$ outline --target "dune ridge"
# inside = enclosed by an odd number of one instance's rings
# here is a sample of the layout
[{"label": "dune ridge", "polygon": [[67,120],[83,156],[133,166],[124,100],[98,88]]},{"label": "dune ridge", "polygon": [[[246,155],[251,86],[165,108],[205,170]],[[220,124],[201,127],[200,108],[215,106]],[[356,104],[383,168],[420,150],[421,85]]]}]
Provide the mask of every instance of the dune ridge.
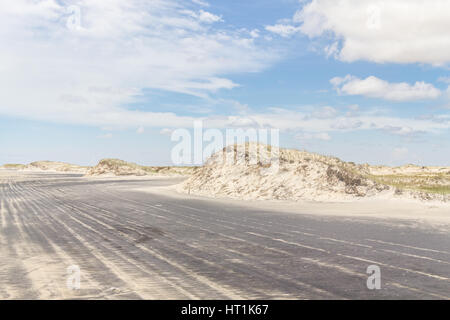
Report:
[{"label": "dune ridge", "polygon": [[81,173],[85,174],[90,167],[76,165],[63,162],[53,161],[37,161],[27,164],[6,164],[0,167],[6,169],[12,170],[35,171],[53,171],[60,172]]},{"label": "dune ridge", "polygon": [[117,159],[101,159],[97,165],[91,168],[86,172],[86,176],[142,176],[151,175],[174,176],[179,176],[190,175],[197,168],[193,167],[172,167],[144,166],[129,162]]},{"label": "dune ridge", "polygon": [[[276,200],[339,201],[348,201],[363,198],[373,197],[388,198],[403,197],[424,200],[450,201],[449,195],[410,189],[404,190],[389,181],[378,179],[376,173],[387,172],[389,167],[372,167],[366,164],[361,165],[350,162],[345,162],[335,157],[321,155],[300,150],[277,148],[275,153],[280,162],[276,166],[275,171],[271,172],[270,158],[274,156],[270,146],[250,143],[229,146],[211,156],[204,165],[178,187],[179,191],[201,195],[217,197],[227,197],[235,199]],[[234,159],[231,162],[223,159]],[[438,171],[447,172],[439,169]]]}]

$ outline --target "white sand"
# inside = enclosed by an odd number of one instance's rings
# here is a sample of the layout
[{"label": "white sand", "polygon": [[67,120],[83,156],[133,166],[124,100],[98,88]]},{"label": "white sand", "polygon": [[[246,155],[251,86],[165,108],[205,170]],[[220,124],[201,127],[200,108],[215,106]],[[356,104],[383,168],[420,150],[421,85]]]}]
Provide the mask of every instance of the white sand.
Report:
[{"label": "white sand", "polygon": [[[210,197],[225,197],[233,199],[250,200],[284,200],[307,201],[336,202],[354,201],[361,198],[392,199],[408,199],[437,200],[441,201],[450,200],[447,196],[436,194],[426,194],[422,192],[400,192],[393,187],[378,183],[368,177],[371,173],[371,166],[344,162],[336,158],[295,150],[279,149],[279,166],[265,164],[273,155],[265,149],[257,149],[260,145],[252,144],[230,146],[212,156],[203,167],[198,170],[179,187],[178,191]],[[388,167],[378,167],[386,171]],[[224,161],[224,159],[232,159],[232,161]]]}]

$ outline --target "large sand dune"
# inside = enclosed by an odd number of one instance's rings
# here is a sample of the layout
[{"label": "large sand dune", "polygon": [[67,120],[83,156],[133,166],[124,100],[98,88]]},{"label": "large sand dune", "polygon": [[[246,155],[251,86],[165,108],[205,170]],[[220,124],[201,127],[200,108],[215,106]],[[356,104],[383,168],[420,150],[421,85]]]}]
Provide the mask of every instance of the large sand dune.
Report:
[{"label": "large sand dune", "polygon": [[[450,200],[448,194],[430,193],[412,188],[402,189],[392,183],[387,183],[374,174],[383,168],[385,174],[388,167],[381,167],[373,168],[368,165],[360,165],[335,158],[302,151],[286,149],[276,149],[279,155],[269,151],[270,147],[252,144],[230,146],[212,156],[205,164],[180,186],[180,191],[201,195],[217,197],[226,197],[238,199],[269,199],[292,200],[337,201],[353,200],[365,197],[394,198],[415,198],[425,200]],[[270,166],[267,160],[275,155],[279,160],[279,164]],[[234,161],[224,161],[230,158]],[[437,170],[441,172],[448,172],[444,170]]]}]

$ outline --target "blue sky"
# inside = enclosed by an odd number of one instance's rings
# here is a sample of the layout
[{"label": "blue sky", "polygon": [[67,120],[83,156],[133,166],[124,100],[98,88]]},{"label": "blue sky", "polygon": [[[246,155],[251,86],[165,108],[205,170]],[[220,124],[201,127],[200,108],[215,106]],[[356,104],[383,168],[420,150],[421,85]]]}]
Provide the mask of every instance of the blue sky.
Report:
[{"label": "blue sky", "polygon": [[176,143],[171,141],[170,132],[179,128],[190,128],[195,120],[203,120],[206,127],[228,128],[236,126],[236,120],[257,127],[272,127],[280,130],[281,146],[307,150],[337,156],[348,161],[395,165],[410,163],[433,165],[450,165],[450,40],[449,1],[400,0],[387,2],[367,0],[331,1],[266,0],[254,1],[101,0],[57,1],[4,0],[0,5],[0,144],[2,148],[0,163],[25,163],[37,160],[54,160],[93,165],[101,158],[113,157],[144,164],[171,165],[170,152]]}]

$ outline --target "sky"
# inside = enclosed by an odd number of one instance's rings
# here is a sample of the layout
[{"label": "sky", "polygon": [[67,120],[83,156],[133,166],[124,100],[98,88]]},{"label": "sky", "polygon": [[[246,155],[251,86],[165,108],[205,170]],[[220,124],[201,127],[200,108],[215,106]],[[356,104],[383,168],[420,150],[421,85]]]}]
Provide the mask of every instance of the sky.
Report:
[{"label": "sky", "polygon": [[148,165],[171,165],[171,151],[176,144],[170,135],[176,129],[193,127],[194,121],[202,120],[205,128],[271,128],[280,130],[280,145],[339,157],[344,160],[360,163],[399,165],[410,163],[421,165],[450,165],[450,0],[403,0],[387,1],[365,0],[261,0],[255,1],[221,0],[1,0],[0,8],[0,163],[27,163],[38,160],[50,160],[93,165],[103,158],[116,158]]}]

